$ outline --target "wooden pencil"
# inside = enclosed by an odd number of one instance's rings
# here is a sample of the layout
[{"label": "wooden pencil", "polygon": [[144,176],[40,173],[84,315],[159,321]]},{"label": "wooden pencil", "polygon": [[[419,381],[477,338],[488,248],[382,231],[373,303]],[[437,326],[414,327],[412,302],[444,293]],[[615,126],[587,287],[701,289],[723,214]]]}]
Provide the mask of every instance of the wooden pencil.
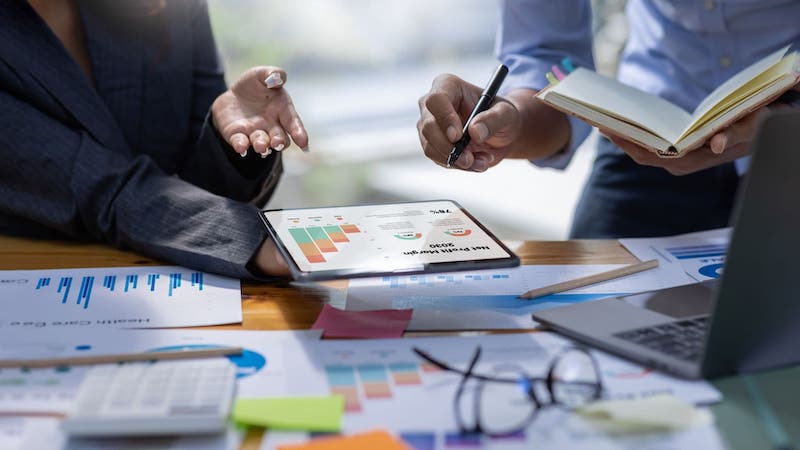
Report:
[{"label": "wooden pencil", "polygon": [[98,364],[141,361],[166,360],[191,359],[206,358],[241,354],[243,349],[239,347],[223,347],[219,348],[178,350],[173,351],[115,354],[67,357],[59,358],[0,360],[0,368],[39,368]]},{"label": "wooden pencil", "polygon": [[520,299],[532,299],[548,295],[562,292],[618,278],[637,273],[657,267],[659,265],[658,260],[654,259],[595,274],[542,287],[530,290],[520,295]]}]

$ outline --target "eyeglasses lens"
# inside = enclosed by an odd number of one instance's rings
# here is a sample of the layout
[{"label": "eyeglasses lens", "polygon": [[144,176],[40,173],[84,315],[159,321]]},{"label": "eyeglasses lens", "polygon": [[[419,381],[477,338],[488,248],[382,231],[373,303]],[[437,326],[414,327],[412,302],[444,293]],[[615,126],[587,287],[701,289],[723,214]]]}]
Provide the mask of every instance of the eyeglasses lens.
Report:
[{"label": "eyeglasses lens", "polygon": [[553,400],[557,403],[571,408],[578,407],[594,400],[600,395],[601,385],[600,375],[590,355],[582,350],[572,349],[561,355],[554,363],[552,371],[553,382],[552,387]]}]

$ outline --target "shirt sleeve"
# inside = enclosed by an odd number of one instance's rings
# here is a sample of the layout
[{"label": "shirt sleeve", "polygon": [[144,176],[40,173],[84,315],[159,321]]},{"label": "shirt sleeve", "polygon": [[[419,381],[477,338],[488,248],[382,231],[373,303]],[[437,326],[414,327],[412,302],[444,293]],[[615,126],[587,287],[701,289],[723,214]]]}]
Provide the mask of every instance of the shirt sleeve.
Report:
[{"label": "shirt sleeve", "polygon": [[[590,0],[502,0],[501,5],[501,17],[497,35],[495,52],[502,63],[509,67],[509,74],[502,88],[502,94],[521,88],[540,90],[547,86],[546,73],[550,71],[551,66],[559,64],[565,58],[570,58],[573,65],[594,69],[594,62],[592,53],[591,14]],[[570,142],[561,151],[549,157],[532,161],[535,165],[563,169],[568,165],[575,151],[590,133],[591,126],[580,120],[568,115],[571,131]]]},{"label": "shirt sleeve", "polygon": [[100,240],[118,247],[129,248],[152,257],[197,269],[240,278],[258,278],[259,274],[248,271],[248,264],[266,237],[257,207],[214,194],[180,178],[167,174],[148,155],[136,155],[105,147],[84,130],[71,127],[44,113],[31,104],[0,89],[0,122],[5,132],[0,134],[0,186],[0,222],[36,224],[74,238]]}]

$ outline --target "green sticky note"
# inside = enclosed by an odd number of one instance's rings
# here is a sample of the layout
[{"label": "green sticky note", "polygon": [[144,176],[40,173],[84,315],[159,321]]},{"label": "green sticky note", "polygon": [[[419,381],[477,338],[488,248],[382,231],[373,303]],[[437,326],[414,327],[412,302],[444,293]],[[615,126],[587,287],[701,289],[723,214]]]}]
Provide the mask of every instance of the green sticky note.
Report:
[{"label": "green sticky note", "polygon": [[344,409],[344,397],[339,395],[334,396],[316,397],[260,398],[252,398],[238,399],[235,403],[233,410],[233,420],[240,425],[258,426],[278,430],[288,430],[334,432],[340,430],[342,417]]}]

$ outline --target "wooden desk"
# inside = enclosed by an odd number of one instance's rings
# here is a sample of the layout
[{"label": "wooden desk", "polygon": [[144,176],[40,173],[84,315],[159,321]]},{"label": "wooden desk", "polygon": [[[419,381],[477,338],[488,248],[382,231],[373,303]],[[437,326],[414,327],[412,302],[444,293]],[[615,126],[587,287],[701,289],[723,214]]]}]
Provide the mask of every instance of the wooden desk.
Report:
[{"label": "wooden desk", "polygon": [[[130,252],[119,251],[103,245],[21,239],[0,236],[0,270],[128,266],[164,264],[158,261]],[[286,283],[268,285],[243,282],[243,324],[210,328],[262,330],[308,329],[316,318],[327,293],[324,289],[299,289]],[[509,243],[525,264],[622,264],[633,263],[638,261],[616,241],[604,240],[553,242],[531,241]],[[741,381],[737,376],[713,382],[722,392],[727,400],[712,408],[721,432],[729,446],[736,449],[769,448],[770,444],[756,410],[743,389]],[[791,368],[758,375],[757,379],[765,397],[796,443],[800,439],[800,405],[796,379],[800,379],[800,368]],[[258,449],[261,441],[261,432],[249,432],[242,449]]]},{"label": "wooden desk", "polygon": [[[120,251],[104,245],[54,241],[43,241],[0,236],[0,270],[132,266],[165,264],[159,261],[130,252]],[[210,327],[220,329],[272,330],[309,329],[319,314],[328,291],[323,289],[297,288],[286,283],[262,284],[246,281],[242,284],[243,310],[243,323],[238,325]],[[587,241],[544,242],[540,241],[512,242],[511,246],[525,264],[547,264],[592,263],[596,264],[631,263],[639,261],[615,241]]]}]

